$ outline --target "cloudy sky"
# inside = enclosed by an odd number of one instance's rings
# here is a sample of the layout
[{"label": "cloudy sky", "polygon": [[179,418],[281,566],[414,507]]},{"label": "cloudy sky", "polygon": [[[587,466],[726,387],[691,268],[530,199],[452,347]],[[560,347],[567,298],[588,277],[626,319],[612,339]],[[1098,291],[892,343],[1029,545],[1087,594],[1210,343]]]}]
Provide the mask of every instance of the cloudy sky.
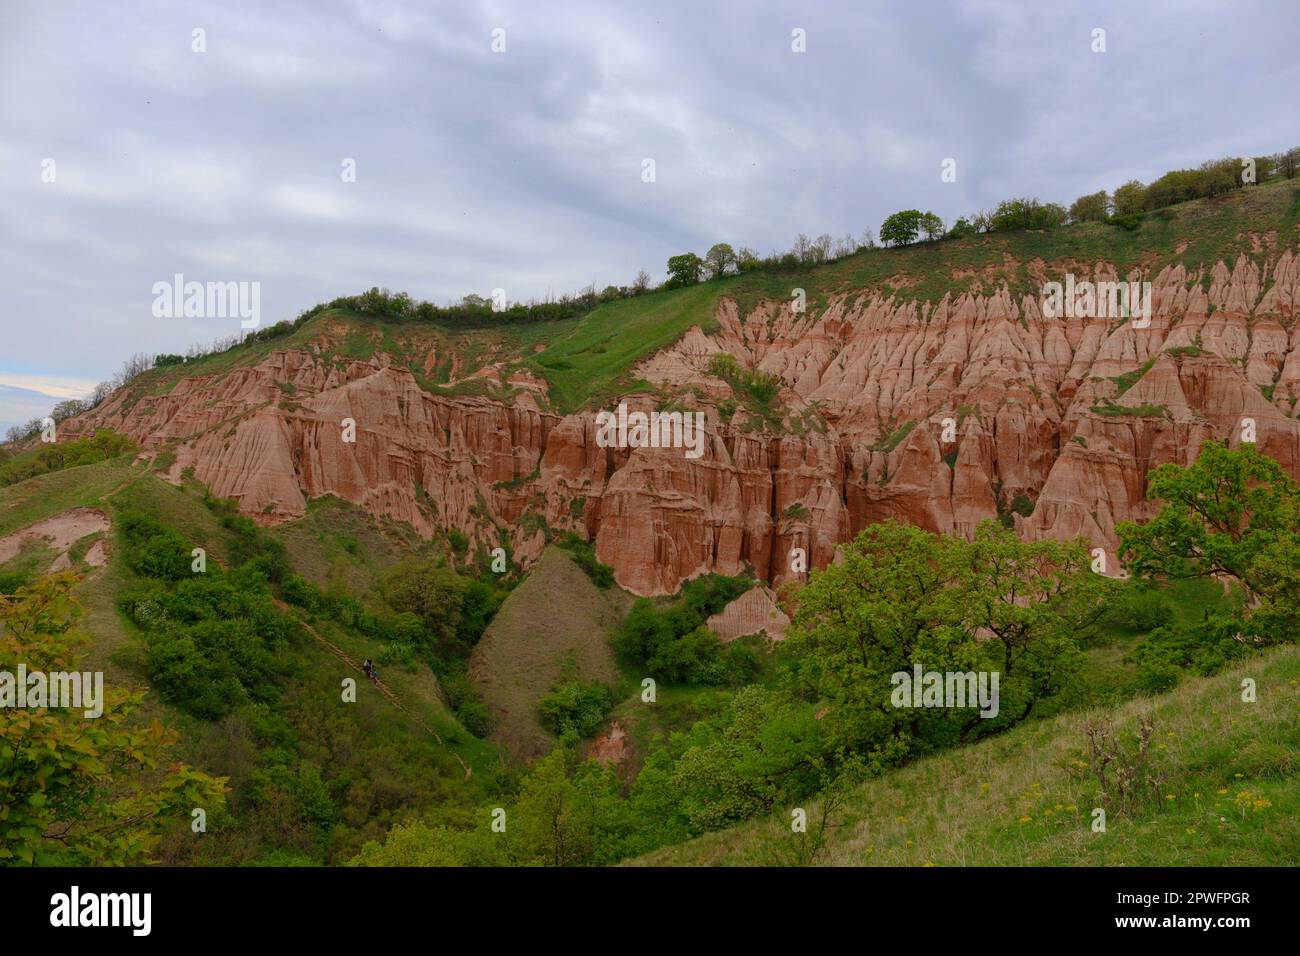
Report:
[{"label": "cloudy sky", "polygon": [[[0,0],[0,281],[4,348],[0,352],[0,428],[38,415],[114,373],[130,353],[176,351],[239,331],[239,318],[156,318],[152,286],[180,272],[187,280],[260,283],[262,325],[291,317],[316,302],[379,284],[440,303],[502,287],[512,300],[630,281],[641,267],[662,279],[667,256],[724,241],[765,251],[788,247],[797,232],[859,235],[898,208],[931,208],[947,220],[1022,193],[1057,201],[1223,155],[1260,154],[1299,144],[1300,20],[1292,3],[865,2],[407,3],[361,0],[238,2]],[[943,159],[956,159],[957,182],[941,182]],[[1105,29],[1105,53],[1092,52],[1096,28]],[[806,53],[791,50],[795,29],[804,30]],[[646,158],[655,160],[655,182],[641,181]],[[344,161],[355,161],[355,182],[344,182]],[[496,30],[504,31],[504,52],[492,51]]]}]

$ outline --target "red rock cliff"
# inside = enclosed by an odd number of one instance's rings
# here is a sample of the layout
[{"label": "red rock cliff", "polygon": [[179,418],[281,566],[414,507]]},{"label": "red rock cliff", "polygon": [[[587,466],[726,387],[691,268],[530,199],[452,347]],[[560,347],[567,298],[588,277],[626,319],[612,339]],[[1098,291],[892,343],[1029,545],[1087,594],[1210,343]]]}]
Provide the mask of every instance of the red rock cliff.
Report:
[{"label": "red rock cliff", "polygon": [[[369,362],[329,360],[326,343],[313,350],[282,350],[234,371],[184,379],[166,395],[142,395],[125,388],[78,423],[113,427],[147,446],[175,445],[178,463],[257,520],[275,522],[303,515],[307,499],[331,493],[429,534],[453,527],[491,548],[503,528],[521,561],[533,560],[543,545],[542,523],[588,535],[624,587],[641,594],[672,592],[683,579],[711,570],[736,574],[747,564],[775,584],[792,577],[790,551],[804,548],[813,567],[829,562],[836,546],[870,523],[894,516],[932,530],[969,533],[980,521],[1014,511],[1018,530],[1029,536],[1082,536],[1113,555],[1115,522],[1150,516],[1144,475],[1162,462],[1189,463],[1207,437],[1240,443],[1244,419],[1252,419],[1259,447],[1300,477],[1300,424],[1291,415],[1300,390],[1300,332],[1292,324],[1300,294],[1300,256],[1286,250],[1261,266],[1246,257],[1199,272],[1172,265],[1149,277],[1155,310],[1149,329],[1115,319],[1043,318],[1037,297],[998,291],[916,304],[870,294],[842,295],[814,315],[767,303],[744,316],[722,299],[713,335],[694,329],[671,347],[645,359],[634,374],[669,391],[686,388],[708,416],[706,452],[694,461],[680,449],[610,449],[597,445],[595,410],[562,417],[545,410],[545,383],[516,372],[511,400],[432,395],[382,354]],[[747,367],[780,376],[785,413],[801,422],[777,434],[738,413],[725,423],[715,406],[729,388],[708,373],[710,357],[723,350]],[[652,397],[629,395],[631,407],[652,410]],[[1104,262],[1087,279],[1115,279]]]}]

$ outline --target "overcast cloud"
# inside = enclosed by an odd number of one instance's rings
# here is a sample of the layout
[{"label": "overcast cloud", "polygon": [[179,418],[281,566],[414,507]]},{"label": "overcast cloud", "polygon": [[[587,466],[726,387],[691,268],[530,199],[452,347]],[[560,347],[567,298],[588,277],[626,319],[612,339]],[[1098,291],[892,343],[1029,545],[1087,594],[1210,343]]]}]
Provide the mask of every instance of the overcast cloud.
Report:
[{"label": "overcast cloud", "polygon": [[[1057,201],[1223,155],[1260,154],[1299,144],[1300,18],[1293,3],[710,3],[581,3],[199,2],[0,0],[0,287],[4,291],[0,427],[32,417],[44,394],[52,402],[113,374],[129,353],[175,351],[239,331],[238,319],[157,319],[150,287],[179,273],[194,281],[260,281],[262,325],[292,317],[314,303],[379,284],[440,303],[501,287],[513,300],[631,281],[640,267],[661,280],[667,256],[724,241],[765,251],[788,247],[798,232],[860,235],[898,208],[930,208],[948,220],[1016,194]],[[940,163],[957,159],[957,183],[941,183]],[[642,159],[656,160],[657,182],[641,182]],[[794,28],[806,30],[807,53],[790,51]],[[1091,52],[1095,27],[1106,29],[1107,53]],[[191,52],[193,29],[205,30],[206,53]],[[493,29],[505,29],[506,52],[491,52]],[[344,158],[356,161],[356,183],[340,179]],[[56,181],[41,182],[45,159],[55,160]]]}]

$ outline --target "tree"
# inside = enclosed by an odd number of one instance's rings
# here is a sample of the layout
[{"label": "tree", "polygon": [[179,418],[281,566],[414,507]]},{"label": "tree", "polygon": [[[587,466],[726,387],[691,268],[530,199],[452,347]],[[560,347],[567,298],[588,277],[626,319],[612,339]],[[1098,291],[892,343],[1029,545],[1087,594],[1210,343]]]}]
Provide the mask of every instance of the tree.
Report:
[{"label": "tree", "polygon": [[105,381],[97,384],[92,393],[90,400],[90,407],[95,407],[102,403],[113,392],[113,386],[111,382]]},{"label": "tree", "polygon": [[1229,157],[1218,160],[1206,161],[1199,169],[1198,195],[1205,197],[1211,197],[1227,193],[1244,185],[1241,177],[1244,167],[1241,159],[1234,157]]},{"label": "tree", "polygon": [[742,247],[736,254],[737,260],[736,265],[739,272],[743,273],[753,271],[761,267],[762,263],[758,254],[755,250],[749,247]]},{"label": "tree", "polygon": [[1111,202],[1109,194],[1104,189],[1095,193],[1082,196],[1075,200],[1071,206],[1068,214],[1070,222],[1103,222],[1108,219],[1111,211]]},{"label": "tree", "polygon": [[1279,174],[1288,179],[1294,178],[1300,168],[1300,146],[1278,154],[1274,158],[1274,163]]},{"label": "tree", "polygon": [[805,263],[809,261],[811,257],[811,243],[807,235],[801,232],[796,238],[791,251],[794,256],[801,262]]},{"label": "tree", "polygon": [[651,282],[651,275],[644,269],[640,269],[633,283],[632,289],[634,294],[642,294],[648,290]]},{"label": "tree", "polygon": [[1262,183],[1268,179],[1272,178],[1277,174],[1276,159],[1275,155],[1266,155],[1262,156],[1254,157],[1255,171],[1255,183]]},{"label": "tree", "polygon": [[1113,211],[1115,216],[1121,216],[1139,214],[1143,211],[1144,207],[1146,187],[1139,180],[1130,180],[1116,189],[1113,198]]},{"label": "tree", "polygon": [[[210,818],[224,807],[225,780],[167,760],[179,735],[156,722],[141,724],[128,720],[145,695],[108,691],[101,716],[87,719],[83,710],[64,707],[8,708],[0,727],[0,863],[54,866],[144,865],[166,832],[190,824],[192,808],[205,808]],[[0,597],[0,671],[15,673],[19,663],[46,674],[75,671],[86,639],[73,628],[80,609],[70,592],[77,579],[72,572],[45,577],[10,597]]]},{"label": "tree", "polygon": [[722,828],[771,809],[780,801],[802,797],[812,792],[820,780],[820,758],[827,747],[813,706],[759,686],[749,686],[738,691],[724,712],[693,727],[684,741],[685,749],[674,771],[672,782],[679,809],[695,833]]},{"label": "tree", "polygon": [[[831,744],[887,761],[899,753],[954,743],[1022,720],[1036,700],[1058,693],[1074,675],[1082,659],[1076,642],[1103,614],[1102,596],[1109,584],[1090,571],[1089,556],[1082,542],[1025,542],[993,521],[980,526],[973,542],[889,521],[868,527],[842,550],[843,560],[818,572],[799,594],[799,604],[783,649],[790,657],[790,682],[796,693],[825,706],[823,728]],[[917,664],[927,671],[996,672],[1001,675],[998,714],[982,718],[977,708],[898,708],[891,704],[892,674],[912,671]]]},{"label": "tree", "polygon": [[963,217],[959,217],[947,233],[948,238],[962,238],[975,235],[980,231],[973,222]]},{"label": "tree", "polygon": [[924,715],[915,709],[898,710],[890,705],[891,674],[912,669],[914,661],[934,670],[961,659],[972,660],[980,657],[980,648],[955,628],[939,626],[959,619],[951,590],[960,559],[955,538],[933,535],[920,529],[891,521],[869,526],[842,550],[843,561],[817,572],[799,594],[799,604],[783,649],[791,655],[790,675],[798,694],[825,704],[823,727],[832,745],[863,752],[901,737],[909,740],[921,734]]},{"label": "tree", "polygon": [[1002,644],[1000,719],[1011,721],[1024,714],[1035,700],[1061,692],[1083,661],[1077,643],[1095,633],[1108,612],[1107,595],[1117,586],[1113,582],[1091,571],[1091,557],[1083,541],[1064,542],[1052,540],[1024,541],[1013,531],[992,520],[981,523],[971,543],[961,549],[967,554],[959,580],[964,626],[971,634],[991,634]]},{"label": "tree", "polygon": [[703,262],[695,253],[685,253],[668,259],[667,264],[669,278],[665,284],[669,288],[677,288],[696,284],[700,281]]},{"label": "tree", "polygon": [[726,243],[717,243],[710,248],[703,259],[710,271],[710,278],[717,279],[723,277],[737,263],[737,255],[730,245]]},{"label": "tree", "polygon": [[1146,579],[1226,578],[1237,582],[1244,590],[1248,611],[1245,632],[1262,641],[1292,640],[1300,621],[1300,488],[1274,460],[1262,455],[1250,444],[1232,451],[1220,442],[1206,441],[1195,464],[1184,468],[1171,463],[1159,466],[1148,475],[1148,498],[1164,502],[1160,511],[1149,523],[1122,522],[1117,527],[1123,557],[1134,575]]},{"label": "tree", "polygon": [[507,826],[517,853],[525,861],[560,867],[590,864],[596,852],[595,827],[595,808],[589,796],[569,779],[566,769],[566,751],[557,749],[533,764],[521,785],[519,798]]},{"label": "tree", "polygon": [[943,220],[933,212],[927,211],[921,217],[919,221],[919,228],[925,235],[926,241],[931,241],[943,235],[945,226]]},{"label": "tree", "polygon": [[922,213],[918,210],[913,209],[896,212],[892,214],[885,219],[879,231],[880,240],[890,246],[905,246],[915,242],[921,225]]},{"label": "tree", "polygon": [[63,422],[87,410],[88,406],[83,401],[76,399],[69,399],[58,403],[53,407],[50,417],[56,422]]},{"label": "tree", "polygon": [[139,375],[151,369],[153,365],[153,356],[137,352],[125,361],[118,375],[117,383],[119,387],[127,384]]},{"label": "tree", "polygon": [[424,624],[429,645],[442,657],[464,656],[469,650],[459,645],[458,630],[462,606],[467,586],[466,581],[449,569],[429,560],[411,558],[401,562],[386,571],[380,579],[380,591],[394,611],[414,613]]},{"label": "tree", "polygon": [[1043,204],[1036,198],[1017,198],[1000,202],[990,218],[990,231],[1041,229],[1051,229],[1063,224],[1067,216],[1066,210],[1058,204],[1050,203]]},{"label": "tree", "polygon": [[816,238],[811,244],[809,248],[809,255],[812,261],[817,264],[826,262],[830,257],[834,243],[833,239],[829,234],[823,233]]}]

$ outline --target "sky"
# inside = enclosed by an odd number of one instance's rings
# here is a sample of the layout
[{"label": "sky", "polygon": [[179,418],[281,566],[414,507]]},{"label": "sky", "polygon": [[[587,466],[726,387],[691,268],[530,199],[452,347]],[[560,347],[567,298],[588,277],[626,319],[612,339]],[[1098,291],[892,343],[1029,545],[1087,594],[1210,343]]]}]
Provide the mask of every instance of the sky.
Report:
[{"label": "sky", "polygon": [[[910,2],[560,2],[408,3],[349,0],[238,2],[0,0],[0,429],[44,414],[59,399],[83,395],[135,353],[177,352],[240,332],[241,316],[158,315],[155,282],[256,283],[262,327],[335,297],[379,285],[441,304],[500,288],[512,302],[632,281],[641,267],[661,281],[667,257],[723,241],[767,252],[788,248],[798,233],[861,236],[898,208],[932,209],[947,221],[1022,194],[1067,204],[1080,195],[1228,155],[1256,155],[1300,145],[1300,19],[1292,2]],[[955,160],[956,181],[942,180],[944,160]]]}]

